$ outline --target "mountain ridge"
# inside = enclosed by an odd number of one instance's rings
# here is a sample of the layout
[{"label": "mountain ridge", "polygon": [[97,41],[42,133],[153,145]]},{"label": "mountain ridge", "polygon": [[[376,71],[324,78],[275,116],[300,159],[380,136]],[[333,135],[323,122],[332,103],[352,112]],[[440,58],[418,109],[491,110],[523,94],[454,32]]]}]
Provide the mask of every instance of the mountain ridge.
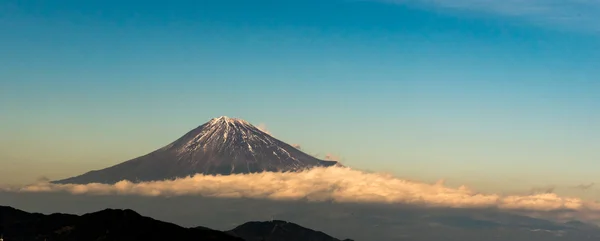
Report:
[{"label": "mountain ridge", "polygon": [[113,184],[120,181],[125,180],[136,182],[165,180],[192,176],[196,174],[211,175],[224,175],[266,172],[291,172],[300,171],[315,167],[341,166],[341,164],[335,161],[320,160],[264,132],[243,119],[221,116],[210,120],[185,134],[176,140],[152,152],[104,169],[91,171],[81,175],[51,182],[58,184],[76,184],[99,183]]},{"label": "mountain ridge", "polygon": [[[303,241],[307,240],[316,241],[340,241],[340,239],[335,238],[323,232],[310,229],[301,226],[297,224],[281,220],[274,220],[265,222],[255,221],[247,222],[233,229],[225,232],[233,236],[243,238],[247,241],[279,240],[292,241]],[[354,241],[350,239],[345,239],[342,241]]]},{"label": "mountain ridge", "polygon": [[[78,215],[55,213],[47,215],[36,213],[29,213],[9,206],[0,206],[0,233],[6,241],[14,241],[18,240],[35,241],[49,240],[56,241],[95,241],[99,240],[108,241],[166,240],[183,241],[201,240],[216,241],[254,241],[253,237],[260,236],[261,240],[284,241],[293,241],[276,236],[272,233],[259,232],[248,232],[248,227],[267,222],[249,222],[232,229],[237,231],[241,226],[249,235],[232,235],[230,231],[221,231],[203,227],[186,228],[170,223],[143,216],[130,209],[106,209],[95,212]],[[294,226],[294,230],[288,229],[294,236],[303,235],[304,240],[325,241],[341,241],[323,233],[302,227],[296,224],[284,222]]]}]

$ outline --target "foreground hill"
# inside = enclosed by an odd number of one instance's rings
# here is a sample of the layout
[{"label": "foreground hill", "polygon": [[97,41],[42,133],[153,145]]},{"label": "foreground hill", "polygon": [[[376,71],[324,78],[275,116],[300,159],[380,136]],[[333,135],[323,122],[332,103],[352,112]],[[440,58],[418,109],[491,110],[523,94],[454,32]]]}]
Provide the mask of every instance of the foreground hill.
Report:
[{"label": "foreground hill", "polygon": [[0,206],[0,232],[3,236],[5,241],[74,241],[147,241],[151,240],[186,241],[252,241],[256,240],[283,241],[340,241],[321,232],[314,231],[294,224],[281,221],[260,223],[261,222],[252,222],[244,224],[231,231],[225,232],[210,229],[204,227],[188,228],[142,216],[131,210],[121,210],[109,209],[79,216],[67,214],[55,214],[47,215],[36,213],[29,213],[10,207]]},{"label": "foreground hill", "polygon": [[234,237],[223,232],[207,229],[190,229],[142,216],[131,210],[117,210],[109,209],[80,216],[65,214],[56,214],[46,215],[35,213],[29,213],[9,207],[0,206],[0,231],[4,236],[4,241],[35,241],[39,240],[66,241],[90,241],[94,240],[113,241],[159,240],[188,241],[196,240],[219,241],[242,241],[243,239]]},{"label": "foreground hill", "polygon": [[244,120],[222,116],[224,117],[215,118],[193,130],[166,146],[143,156],[101,170],[93,171],[78,176],[56,181],[53,183],[66,184],[106,183],[111,184],[124,180],[135,182],[164,180],[190,176],[195,174],[216,175],[224,175],[263,172],[278,172],[299,171],[313,167],[339,165],[334,161],[320,160],[297,149],[271,136]]},{"label": "foreground hill", "polygon": [[[341,241],[322,232],[312,230],[293,223],[277,220],[267,222],[249,222],[239,226],[234,229],[226,232],[234,236],[243,238],[247,241]],[[351,241],[353,240],[347,239],[343,241]]]}]

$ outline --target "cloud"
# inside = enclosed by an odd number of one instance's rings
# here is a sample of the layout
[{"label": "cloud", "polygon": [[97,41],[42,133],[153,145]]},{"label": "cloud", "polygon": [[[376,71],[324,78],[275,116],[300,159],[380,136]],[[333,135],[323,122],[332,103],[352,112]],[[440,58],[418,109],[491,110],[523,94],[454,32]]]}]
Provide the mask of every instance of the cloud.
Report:
[{"label": "cloud", "polygon": [[[257,128],[263,132],[273,137],[274,137],[272,133],[268,130],[267,125],[263,123],[259,123],[261,124],[256,125],[256,129]],[[325,156],[325,160],[339,161],[340,158],[336,156],[329,154],[328,154]],[[303,147],[299,144],[291,144],[291,146],[299,150],[303,151],[302,148]],[[318,158],[318,154],[311,154],[312,157]]]},{"label": "cloud", "polygon": [[471,208],[496,208],[504,210],[524,210],[542,212],[570,210],[576,213],[600,213],[600,204],[583,200],[578,198],[562,197],[554,193],[539,193],[527,195],[506,195],[478,193],[465,186],[454,188],[447,187],[442,181],[433,184],[403,180],[389,174],[375,173],[367,173],[348,168],[331,167],[329,168],[316,168],[297,173],[277,173],[271,172],[222,176],[211,176],[197,175],[192,177],[173,180],[137,183],[122,181],[113,185],[101,184],[73,185],[74,184],[62,185],[42,182],[12,190],[18,192],[67,192],[73,194],[102,195],[130,195],[153,196],[197,196],[223,198],[245,198],[269,200],[299,200],[313,202],[361,203],[388,204],[401,204],[422,205],[428,207]]},{"label": "cloud", "polygon": [[556,188],[555,186],[549,186],[547,187],[536,187],[531,189],[529,194],[532,195],[539,194],[543,194],[554,193],[554,192]]},{"label": "cloud", "polygon": [[591,183],[589,184],[581,184],[574,187],[574,188],[583,190],[587,190],[591,188],[595,185],[595,183]]},{"label": "cloud", "polygon": [[43,182],[41,183],[45,182],[49,182],[50,180],[51,179],[45,176],[41,176],[35,180],[37,181],[35,182]]},{"label": "cloud", "polygon": [[256,127],[263,132],[267,134],[272,136],[272,134],[267,128],[266,124],[262,123],[261,123],[256,126]]},{"label": "cloud", "polygon": [[[271,136],[273,136],[273,135],[268,129],[266,124],[262,123],[261,123],[256,126],[256,128],[257,128],[263,132]],[[291,144],[291,146],[299,150],[302,150],[302,146],[299,144]],[[312,156],[317,157],[316,155],[312,155]],[[328,160],[330,159],[325,159]]]},{"label": "cloud", "polygon": [[324,159],[330,161],[335,161],[339,162],[341,159],[340,157],[329,153],[325,155]]},{"label": "cloud", "polygon": [[554,27],[558,26],[564,28],[591,31],[595,32],[600,31],[600,1],[594,0],[489,0],[455,0],[451,1],[441,0],[380,0],[378,1],[400,4],[415,4],[429,6],[433,6],[438,8],[454,10],[463,10],[484,13],[489,13],[503,16],[514,17],[538,24]]}]

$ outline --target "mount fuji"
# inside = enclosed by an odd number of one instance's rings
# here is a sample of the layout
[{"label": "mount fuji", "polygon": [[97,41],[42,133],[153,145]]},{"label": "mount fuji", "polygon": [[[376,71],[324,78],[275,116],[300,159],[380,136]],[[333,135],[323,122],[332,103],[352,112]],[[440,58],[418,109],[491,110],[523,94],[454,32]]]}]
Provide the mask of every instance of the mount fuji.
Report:
[{"label": "mount fuji", "polygon": [[180,138],[161,148],[143,156],[100,170],[91,171],[81,175],[52,182],[58,184],[81,184],[96,183],[113,184],[123,180],[134,182],[155,181],[172,179],[192,176],[196,174],[213,175],[223,175],[264,172],[293,172],[300,171],[315,167],[341,166],[338,162],[322,160],[316,158],[303,152],[298,149],[275,138],[244,120],[224,116],[212,119],[208,122],[190,131]]}]

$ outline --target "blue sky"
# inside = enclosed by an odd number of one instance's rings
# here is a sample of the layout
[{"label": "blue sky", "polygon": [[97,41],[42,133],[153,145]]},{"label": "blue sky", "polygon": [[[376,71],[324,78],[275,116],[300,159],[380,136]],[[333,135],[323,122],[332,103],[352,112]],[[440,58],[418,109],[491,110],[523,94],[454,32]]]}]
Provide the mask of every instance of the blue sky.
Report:
[{"label": "blue sky", "polygon": [[58,178],[108,166],[146,153],[164,145],[211,118],[223,115],[243,118],[255,124],[264,123],[275,136],[289,143],[299,143],[308,153],[340,155],[348,165],[424,180],[447,178],[456,182],[510,188],[540,185],[575,185],[597,181],[600,140],[600,80],[600,3],[593,1],[488,1],[482,5],[471,0],[447,1],[311,1],[110,1],[3,1],[0,5],[0,112],[0,161],[11,167],[0,172],[0,182],[11,183],[28,181],[42,175]]}]

